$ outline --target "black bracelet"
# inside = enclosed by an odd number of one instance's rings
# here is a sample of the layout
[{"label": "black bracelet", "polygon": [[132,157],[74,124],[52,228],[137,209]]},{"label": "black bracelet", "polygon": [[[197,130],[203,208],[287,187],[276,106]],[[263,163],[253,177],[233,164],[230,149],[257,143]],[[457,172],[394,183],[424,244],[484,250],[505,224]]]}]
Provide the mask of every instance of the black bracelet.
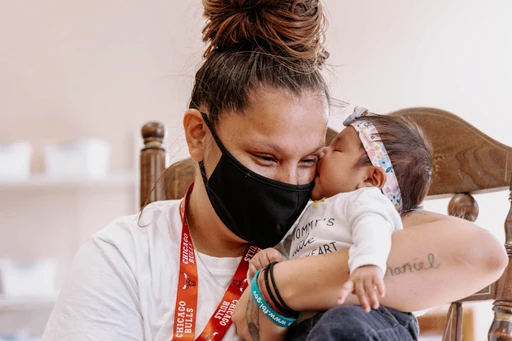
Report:
[{"label": "black bracelet", "polygon": [[290,315],[273,294],[273,290],[271,290],[269,278],[269,273],[271,265],[273,268],[273,264],[271,262],[264,270],[264,276],[265,286],[268,293],[270,299],[274,305],[280,312],[281,313],[286,315]]},{"label": "black bracelet", "polygon": [[265,286],[268,293],[270,299],[274,305],[275,306],[283,313],[283,311],[279,308],[281,308],[279,304],[276,304],[276,299],[270,287],[268,271],[270,265],[267,265],[263,270]]},{"label": "black bracelet", "polygon": [[294,316],[294,314],[287,310],[275,296],[270,286],[269,275],[269,273],[275,264],[275,262],[273,262],[268,265],[265,269],[264,275],[265,285],[270,299],[274,305],[283,315]]},{"label": "black bracelet", "polygon": [[265,279],[266,285],[268,281],[268,277],[270,277],[271,282],[277,298],[273,294],[269,287],[267,285],[267,290],[269,291],[269,295],[272,301],[284,314],[295,317],[299,316],[299,312],[292,309],[286,304],[280,294],[276,284],[273,271],[274,267],[278,262],[274,262],[270,263],[265,272]]}]

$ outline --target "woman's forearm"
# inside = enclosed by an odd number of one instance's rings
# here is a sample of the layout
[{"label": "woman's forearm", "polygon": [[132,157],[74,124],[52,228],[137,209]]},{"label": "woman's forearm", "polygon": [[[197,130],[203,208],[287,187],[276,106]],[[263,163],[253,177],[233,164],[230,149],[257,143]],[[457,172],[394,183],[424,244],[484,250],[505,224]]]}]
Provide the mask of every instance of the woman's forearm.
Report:
[{"label": "woman's forearm", "polygon": [[[508,261],[504,248],[489,232],[461,219],[425,213],[416,213],[404,220],[405,229],[393,233],[392,248],[387,262],[388,266],[385,278],[386,290],[386,297],[382,299],[381,303],[396,309],[407,311],[418,310],[442,304],[465,297],[479,290],[499,278]],[[283,299],[295,310],[325,310],[335,306],[342,285],[349,278],[348,261],[348,250],[343,250],[338,252],[288,261],[277,265],[275,269],[277,284],[283,295]],[[346,303],[357,303],[357,299],[353,298]]]}]

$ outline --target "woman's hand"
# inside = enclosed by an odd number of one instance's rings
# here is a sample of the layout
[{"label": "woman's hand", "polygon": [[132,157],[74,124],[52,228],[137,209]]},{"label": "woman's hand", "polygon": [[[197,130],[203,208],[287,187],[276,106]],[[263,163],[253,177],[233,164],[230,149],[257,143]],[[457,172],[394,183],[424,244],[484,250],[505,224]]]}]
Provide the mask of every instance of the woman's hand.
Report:
[{"label": "woman's hand", "polygon": [[240,298],[234,311],[232,316],[232,320],[236,327],[237,335],[244,340],[249,341],[279,341],[284,340],[288,328],[281,327],[274,323],[262,313],[253,300],[251,294],[250,287],[248,287]]},{"label": "woman's hand", "polygon": [[250,282],[258,270],[263,268],[267,266],[274,261],[279,262],[283,261],[283,257],[281,253],[277,250],[273,248],[268,248],[259,251],[256,255],[252,257],[249,265],[248,276],[249,283]]}]

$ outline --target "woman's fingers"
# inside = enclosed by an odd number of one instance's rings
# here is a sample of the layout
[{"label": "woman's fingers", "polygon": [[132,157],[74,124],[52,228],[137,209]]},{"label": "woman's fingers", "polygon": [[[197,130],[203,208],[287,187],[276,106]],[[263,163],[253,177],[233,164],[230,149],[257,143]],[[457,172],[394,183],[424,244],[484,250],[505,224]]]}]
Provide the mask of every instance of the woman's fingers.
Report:
[{"label": "woman's fingers", "polygon": [[257,271],[257,267],[252,263],[250,263],[249,266],[249,275],[250,279],[252,279],[256,273]]},{"label": "woman's fingers", "polygon": [[267,264],[263,265],[265,266],[269,264],[274,261],[281,262],[283,259],[282,254],[278,251],[275,249],[272,248],[264,250],[266,251],[265,254],[267,258]]}]

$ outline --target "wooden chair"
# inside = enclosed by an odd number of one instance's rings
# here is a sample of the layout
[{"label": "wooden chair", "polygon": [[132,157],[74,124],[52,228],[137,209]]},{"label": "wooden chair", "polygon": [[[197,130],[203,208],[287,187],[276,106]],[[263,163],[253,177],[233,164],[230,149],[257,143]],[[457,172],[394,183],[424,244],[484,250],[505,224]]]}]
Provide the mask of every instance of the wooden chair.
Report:
[{"label": "wooden chair", "polygon": [[[390,113],[403,115],[412,119],[420,125],[431,142],[434,150],[434,163],[433,180],[428,197],[452,196],[448,209],[450,215],[459,216],[474,222],[478,215],[478,206],[472,194],[509,189],[512,201],[512,148],[495,141],[457,116],[443,110],[428,108],[411,108]],[[165,151],[162,145],[165,129],[160,123],[150,122],[141,129],[145,145],[141,152],[141,204],[159,200],[182,198],[186,189],[193,180],[195,164],[191,161],[176,164],[165,169]],[[509,265],[499,280],[469,297],[451,304],[444,329],[443,341],[462,341],[462,302],[494,299],[494,317],[488,336],[490,341],[512,341],[512,207],[505,219],[505,245],[509,258]],[[330,128],[325,141],[329,143],[337,133]]]},{"label": "wooden chair", "polygon": [[[449,203],[448,211],[450,215],[462,217],[471,221],[475,221],[478,215],[478,206],[472,194],[508,189],[512,191],[511,176],[510,172],[512,164],[511,156],[512,148],[502,144],[490,138],[457,116],[443,110],[428,108],[414,108],[396,111],[390,114],[401,115],[411,118],[422,128],[432,144],[434,152],[434,162],[433,179],[429,194],[429,198],[453,195]],[[489,340],[512,340],[512,208],[506,217],[505,224],[505,245],[509,258],[509,265],[499,280],[469,297],[451,304],[448,313],[443,336],[443,341],[462,340],[462,302],[494,299],[494,319],[488,334]]]}]

